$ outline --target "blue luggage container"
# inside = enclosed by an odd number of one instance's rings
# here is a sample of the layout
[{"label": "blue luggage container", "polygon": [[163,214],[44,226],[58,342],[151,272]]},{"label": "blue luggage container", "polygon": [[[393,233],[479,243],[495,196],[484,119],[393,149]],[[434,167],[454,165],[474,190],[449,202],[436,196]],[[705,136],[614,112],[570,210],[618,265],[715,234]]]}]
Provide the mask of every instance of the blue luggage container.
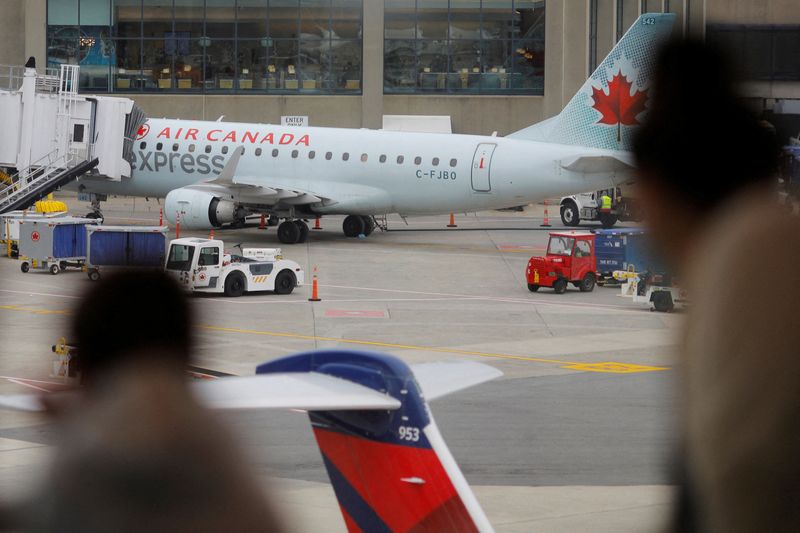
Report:
[{"label": "blue luggage container", "polygon": [[595,249],[597,264],[597,270],[600,278],[606,280],[611,279],[613,271],[626,271],[660,273],[666,272],[663,264],[652,250],[645,230],[638,228],[620,228],[618,229],[603,229],[595,230]]},{"label": "blue luggage container", "polygon": [[135,268],[162,268],[165,261],[166,248],[167,242],[166,237],[167,227],[135,226],[105,226],[89,228],[87,234],[87,270],[90,280],[96,280],[100,278],[100,270],[110,267]]}]

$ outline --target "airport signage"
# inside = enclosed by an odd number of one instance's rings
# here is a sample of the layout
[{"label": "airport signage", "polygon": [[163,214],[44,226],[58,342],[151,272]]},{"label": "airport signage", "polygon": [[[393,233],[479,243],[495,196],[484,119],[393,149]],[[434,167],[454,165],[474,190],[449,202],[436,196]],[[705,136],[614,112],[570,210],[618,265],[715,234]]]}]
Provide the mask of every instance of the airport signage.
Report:
[{"label": "airport signage", "polygon": [[308,116],[281,116],[281,126],[291,126],[308,127]]}]

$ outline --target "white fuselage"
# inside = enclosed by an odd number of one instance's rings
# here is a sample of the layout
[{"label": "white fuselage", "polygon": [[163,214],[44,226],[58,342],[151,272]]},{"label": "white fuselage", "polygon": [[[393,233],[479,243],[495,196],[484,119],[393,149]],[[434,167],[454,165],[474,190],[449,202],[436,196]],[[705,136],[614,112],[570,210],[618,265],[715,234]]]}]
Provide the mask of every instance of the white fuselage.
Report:
[{"label": "white fuselage", "polygon": [[[245,148],[234,175],[251,185],[299,190],[330,200],[310,207],[316,214],[373,214],[395,213],[403,215],[466,212],[520,205],[542,199],[606,187],[627,177],[617,172],[585,173],[563,169],[560,162],[577,156],[614,154],[601,149],[488,136],[399,132],[378,130],[281,126],[238,123],[152,119],[143,127],[135,144],[132,176],[119,182],[98,178],[80,178],[78,185],[81,191],[134,196],[163,197],[172,190],[215,179],[237,146]],[[242,202],[257,200],[241,197]]]}]

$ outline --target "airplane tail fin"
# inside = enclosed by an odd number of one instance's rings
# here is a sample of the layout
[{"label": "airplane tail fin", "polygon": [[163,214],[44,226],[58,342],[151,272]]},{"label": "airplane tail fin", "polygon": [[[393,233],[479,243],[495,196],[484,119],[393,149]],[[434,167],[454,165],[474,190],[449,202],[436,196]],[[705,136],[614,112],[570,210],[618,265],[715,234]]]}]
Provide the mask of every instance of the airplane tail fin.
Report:
[{"label": "airplane tail fin", "polygon": [[312,410],[308,412],[314,433],[349,532],[398,531],[433,532],[492,531],[491,526],[442,438],[424,398],[434,398],[497,377],[501,373],[483,364],[462,362],[415,365],[414,371],[397,358],[380,354],[343,351],[323,351],[292,356],[258,366],[257,374],[304,372],[320,373],[342,379],[379,392],[401,402],[398,409],[340,410]]},{"label": "airplane tail fin", "polygon": [[669,37],[676,16],[669,13],[647,13],[639,17],[565,107],[559,115],[509,135],[510,138],[584,146],[612,150],[629,150],[634,132],[646,109],[655,57],[659,48]]}]

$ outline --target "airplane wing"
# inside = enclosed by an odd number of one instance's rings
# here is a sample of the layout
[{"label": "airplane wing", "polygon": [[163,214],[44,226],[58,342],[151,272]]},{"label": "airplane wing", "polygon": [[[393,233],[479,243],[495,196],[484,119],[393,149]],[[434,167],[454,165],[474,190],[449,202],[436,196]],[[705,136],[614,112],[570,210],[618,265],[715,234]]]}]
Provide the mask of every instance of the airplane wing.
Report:
[{"label": "airplane wing", "polygon": [[328,198],[324,198],[306,190],[277,184],[285,180],[275,179],[275,184],[270,184],[268,180],[237,174],[237,168],[245,147],[240,146],[235,149],[218,176],[212,179],[196,184],[185,187],[186,189],[203,190],[213,193],[227,193],[243,203],[258,203],[272,205],[280,203],[288,205],[322,204],[329,205],[332,201]]}]

